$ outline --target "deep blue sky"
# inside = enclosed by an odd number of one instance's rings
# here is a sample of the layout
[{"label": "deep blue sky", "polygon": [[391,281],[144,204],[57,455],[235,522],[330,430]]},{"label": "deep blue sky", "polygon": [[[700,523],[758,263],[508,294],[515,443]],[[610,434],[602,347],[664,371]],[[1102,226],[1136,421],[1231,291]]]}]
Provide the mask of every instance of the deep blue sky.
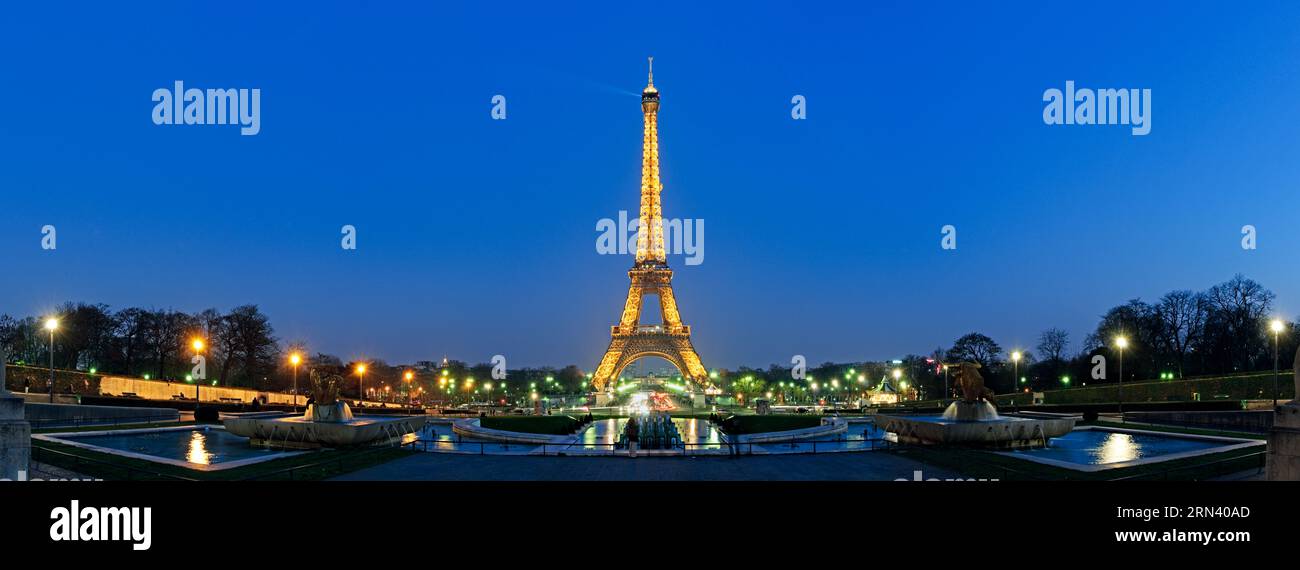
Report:
[{"label": "deep blue sky", "polygon": [[[474,362],[505,353],[511,366],[572,363],[594,368],[622,307],[630,258],[595,254],[595,221],[637,207],[645,57],[652,54],[663,99],[660,121],[666,216],[705,219],[705,263],[687,267],[674,255],[678,302],[706,366],[765,365],[805,353],[809,361],[881,359],[930,350],[976,329],[1009,346],[1029,346],[1046,326],[1066,327],[1080,341],[1105,309],[1133,297],[1152,299],[1173,288],[1202,289],[1242,272],[1275,291],[1283,315],[1300,314],[1300,159],[1300,4],[1211,2],[970,3],[967,7],[909,2],[815,8],[800,2],[722,7],[699,2],[599,3],[562,9],[553,4],[349,3],[309,12],[264,2],[197,3],[189,8],[161,2],[146,6],[48,3],[12,4],[0,26],[0,157],[0,313],[36,315],[66,300],[196,310],[255,302],[271,317],[280,337],[345,357],[368,356],[403,362],[446,355]],[[1127,127],[1050,127],[1042,124],[1042,93],[1070,79],[1084,87],[1153,89],[1152,134],[1132,137]],[[261,134],[245,138],[233,127],[154,126],[150,93],[177,80],[191,87],[261,88]],[[358,226],[359,250],[345,253],[337,245],[342,224]],[[1244,223],[1259,227],[1259,250],[1242,251],[1239,232]],[[489,100],[497,93],[508,97],[508,120],[491,121]],[[940,227],[957,225],[959,250],[940,251]],[[58,227],[58,251],[39,249],[42,225]],[[792,95],[807,96],[808,120],[790,119]]]}]

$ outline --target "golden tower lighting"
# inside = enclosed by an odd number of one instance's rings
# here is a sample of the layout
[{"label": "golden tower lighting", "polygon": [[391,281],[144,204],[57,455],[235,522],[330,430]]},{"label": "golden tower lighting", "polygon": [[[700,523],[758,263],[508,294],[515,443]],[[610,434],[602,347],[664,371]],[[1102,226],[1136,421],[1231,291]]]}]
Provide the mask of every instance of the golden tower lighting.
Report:
[{"label": "golden tower lighting", "polygon": [[[618,378],[629,363],[646,356],[657,356],[671,361],[687,380],[701,386],[707,384],[709,376],[692,344],[690,327],[682,323],[671,284],[673,273],[668,267],[664,242],[661,195],[663,188],[660,178],[657,115],[660,104],[660,95],[653,83],[653,58],[650,58],[650,69],[647,86],[643,89],[641,101],[643,116],[643,148],[639,224],[634,265],[628,272],[631,282],[619,324],[611,326],[611,341],[592,379],[593,391],[604,392],[613,378]],[[640,325],[640,315],[645,295],[657,295],[660,305],[661,325]]]}]

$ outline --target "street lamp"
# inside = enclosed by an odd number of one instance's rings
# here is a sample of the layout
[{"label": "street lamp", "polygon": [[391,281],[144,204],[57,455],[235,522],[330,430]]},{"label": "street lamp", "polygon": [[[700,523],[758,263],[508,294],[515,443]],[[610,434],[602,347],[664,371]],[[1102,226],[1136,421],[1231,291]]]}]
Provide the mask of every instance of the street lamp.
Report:
[{"label": "street lamp", "polygon": [[56,318],[51,317],[44,322],[44,327],[49,333],[49,383],[48,390],[50,403],[54,402],[55,379],[54,374],[54,350],[53,346],[54,338],[54,331],[58,328],[59,322]]},{"label": "street lamp", "polygon": [[943,364],[942,367],[944,374],[944,391],[942,399],[946,399],[951,397],[949,386],[949,367],[947,364]]},{"label": "street lamp", "polygon": [[1275,344],[1274,357],[1274,370],[1273,393],[1273,405],[1276,409],[1278,399],[1279,369],[1279,334],[1283,331],[1285,324],[1279,319],[1273,319],[1270,324],[1270,328],[1274,335]]},{"label": "street lamp", "polygon": [[404,374],[404,382],[403,390],[409,405],[410,391],[410,385],[414,378],[414,374],[412,370],[407,370]]},{"label": "street lamp", "polygon": [[295,414],[297,413],[298,389],[298,368],[301,362],[301,355],[295,352],[290,355],[289,360],[292,366],[293,374],[293,409]]},{"label": "street lamp", "polygon": [[367,367],[364,363],[356,365],[356,371],[359,376],[359,400],[358,407],[363,407],[365,395],[364,388],[364,375]]},{"label": "street lamp", "polygon": [[901,377],[901,370],[897,368],[892,370],[892,375],[895,380],[896,398],[896,403],[901,405],[903,398],[903,394],[900,388],[899,380]]},{"label": "street lamp", "polygon": [[[195,394],[195,419],[198,420],[199,408],[201,404],[200,391],[201,384],[207,378],[199,378],[195,380],[196,393]],[[190,344],[195,356],[199,356],[203,351],[205,347],[205,343],[203,339],[197,337],[192,339]],[[206,377],[206,366],[203,367],[204,376]]]},{"label": "street lamp", "polygon": [[1119,350],[1119,364],[1118,369],[1119,373],[1118,400],[1119,419],[1122,424],[1124,422],[1123,405],[1123,357],[1125,348],[1128,346],[1128,339],[1124,336],[1119,336],[1115,338],[1115,343]]},{"label": "street lamp", "polygon": [[1011,354],[1011,358],[1013,362],[1013,370],[1014,370],[1012,386],[1012,390],[1014,393],[1015,389],[1016,380],[1019,376],[1018,371],[1018,365],[1024,355],[1019,351],[1013,351]]}]

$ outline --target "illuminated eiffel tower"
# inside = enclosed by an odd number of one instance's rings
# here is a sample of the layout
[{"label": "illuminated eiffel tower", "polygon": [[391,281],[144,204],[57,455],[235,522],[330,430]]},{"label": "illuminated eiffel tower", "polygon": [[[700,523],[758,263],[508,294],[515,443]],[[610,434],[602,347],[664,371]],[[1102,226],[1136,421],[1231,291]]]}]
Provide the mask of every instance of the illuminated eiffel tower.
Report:
[{"label": "illuminated eiffel tower", "polygon": [[[631,282],[620,323],[611,327],[611,342],[592,379],[594,391],[601,392],[631,363],[643,357],[656,356],[672,362],[682,373],[683,377],[700,386],[707,384],[707,373],[690,341],[690,327],[682,324],[671,285],[673,271],[667,267],[664,241],[659,168],[657,117],[659,94],[653,83],[653,58],[650,58],[649,82],[642,94],[641,105],[644,118],[643,151],[640,211],[635,261],[628,273]],[[656,295],[660,301],[661,325],[642,325],[639,321],[645,295]]]}]

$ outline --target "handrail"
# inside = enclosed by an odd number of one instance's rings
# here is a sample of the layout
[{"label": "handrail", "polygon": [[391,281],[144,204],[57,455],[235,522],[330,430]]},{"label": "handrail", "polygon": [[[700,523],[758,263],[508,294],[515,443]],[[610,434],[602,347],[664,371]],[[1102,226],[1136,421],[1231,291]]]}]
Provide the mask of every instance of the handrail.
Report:
[{"label": "handrail", "polygon": [[1138,474],[1120,478],[1112,479],[1112,481],[1117,481],[1138,480],[1150,478],[1158,475],[1164,480],[1168,480],[1168,474],[1186,470],[1203,468],[1241,460],[1249,458],[1261,458],[1260,463],[1257,468],[1257,473],[1263,471],[1265,463],[1261,460],[1268,454],[1266,450],[1260,450],[1238,456],[1216,460],[1211,462],[1186,465],[1153,473]]},{"label": "handrail", "polygon": [[[869,447],[854,451],[871,451],[894,448],[897,444],[883,438],[848,438],[842,436],[832,440],[814,438],[742,443],[729,441],[711,442],[680,442],[667,448],[653,449],[637,449],[642,453],[678,451],[678,455],[684,456],[707,449],[725,451],[731,456],[754,455],[754,448],[779,450],[783,448],[801,450],[794,452],[777,451],[776,454],[817,453],[838,452],[847,443],[867,443]],[[606,449],[618,449],[618,443],[583,442],[553,443],[531,443],[488,441],[466,441],[459,438],[452,440],[419,439],[408,443],[412,448],[419,447],[426,452],[473,452],[476,447],[478,455],[488,455],[487,448],[494,447],[503,452],[508,451],[513,447],[522,450],[540,450],[542,455],[559,455],[571,450]]]},{"label": "handrail", "polygon": [[82,427],[113,426],[125,424],[143,424],[176,423],[180,422],[179,417],[175,418],[154,415],[149,416],[97,417],[92,418],[84,417],[39,419],[27,420],[32,429],[47,429],[68,428],[77,429]]},{"label": "handrail", "polygon": [[264,473],[252,475],[237,480],[240,481],[250,481],[264,479],[287,474],[290,481],[294,480],[294,474],[301,470],[319,468],[331,464],[335,465],[338,471],[343,472],[343,461],[356,459],[360,456],[364,456],[388,450],[405,448],[409,446],[414,451],[414,445],[418,440],[411,441],[392,446],[378,446],[366,449],[350,454],[341,454],[335,457],[325,460]]},{"label": "handrail", "polygon": [[196,481],[197,479],[145,469],[122,464],[95,459],[46,447],[38,444],[32,443],[31,448],[31,459],[35,462],[41,462],[41,455],[48,454],[70,458],[74,460],[78,466],[82,464],[91,464],[126,470],[127,475],[126,480],[132,480],[132,475],[137,472],[164,479],[184,481]]}]

